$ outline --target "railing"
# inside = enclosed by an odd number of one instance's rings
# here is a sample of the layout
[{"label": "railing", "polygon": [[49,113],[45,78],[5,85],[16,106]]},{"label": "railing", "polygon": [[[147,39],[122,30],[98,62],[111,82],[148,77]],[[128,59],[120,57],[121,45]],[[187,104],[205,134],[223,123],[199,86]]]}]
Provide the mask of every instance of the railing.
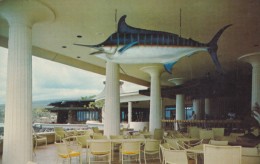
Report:
[{"label": "railing", "polygon": [[164,129],[174,129],[174,126],[178,126],[178,128],[185,129],[188,127],[186,126],[195,126],[203,128],[214,128],[221,127],[231,129],[239,129],[242,127],[241,124],[241,120],[160,120],[162,121],[162,125]]}]

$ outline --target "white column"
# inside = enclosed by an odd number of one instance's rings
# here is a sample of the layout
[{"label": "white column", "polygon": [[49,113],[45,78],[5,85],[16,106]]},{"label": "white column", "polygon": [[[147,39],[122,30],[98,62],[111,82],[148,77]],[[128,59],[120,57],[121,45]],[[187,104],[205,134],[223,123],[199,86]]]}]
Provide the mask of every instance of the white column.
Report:
[{"label": "white column", "polygon": [[196,119],[201,119],[200,114],[200,103],[199,99],[193,99],[193,109],[196,115]]},{"label": "white column", "polygon": [[239,58],[237,59],[250,63],[252,66],[252,91],[251,104],[252,110],[255,105],[257,102],[260,106],[260,52],[257,52],[253,53],[242,56]]},{"label": "white column", "polygon": [[[185,118],[185,98],[184,94],[176,94],[176,120],[184,120]],[[169,79],[168,81],[176,84],[176,85],[180,85],[184,83],[185,81],[185,79],[183,78],[171,78],[173,79]],[[178,130],[178,127],[176,122],[175,126],[175,130]]]},{"label": "white column", "polygon": [[182,94],[177,94],[176,97],[176,120],[185,120],[185,96]]},{"label": "white column", "polygon": [[151,78],[150,95],[150,107],[149,126],[149,130],[150,132],[154,132],[154,129],[157,128],[161,128],[161,117],[162,119],[161,112],[161,95],[160,80],[160,76],[162,71],[162,67],[160,66],[147,66],[149,67],[145,67],[141,68],[141,70],[149,74]]},{"label": "white column", "polygon": [[212,112],[211,114],[210,103],[210,99],[209,98],[205,98],[205,117],[206,115],[211,116]]},{"label": "white column", "polygon": [[132,102],[128,102],[128,124],[129,126],[131,121],[132,123]]},{"label": "white column", "polygon": [[53,18],[53,14],[47,7],[36,1],[25,1],[12,0],[2,2],[0,8],[0,15],[4,17],[8,22],[9,26],[8,57],[7,86],[7,91],[5,111],[4,145],[3,152],[3,164],[10,164],[15,163],[24,164],[32,160],[33,155],[32,130],[32,56],[31,52],[32,48],[32,25],[36,22],[51,18]]},{"label": "white column", "polygon": [[105,90],[106,88],[105,95],[105,104],[104,123],[104,134],[108,136],[111,135],[119,135],[120,129],[120,92],[119,87],[120,89],[119,80],[119,68],[118,64],[110,62],[106,62],[106,85]]}]

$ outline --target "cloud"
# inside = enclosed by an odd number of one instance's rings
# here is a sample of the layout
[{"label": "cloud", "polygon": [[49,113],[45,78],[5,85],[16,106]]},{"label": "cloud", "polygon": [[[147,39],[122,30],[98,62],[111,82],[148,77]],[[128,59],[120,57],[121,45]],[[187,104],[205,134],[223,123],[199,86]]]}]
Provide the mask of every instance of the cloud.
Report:
[{"label": "cloud", "polygon": [[[105,82],[105,76],[83,70],[62,64],[40,58],[33,56],[32,61],[32,67],[33,72],[32,76],[33,82],[33,87],[32,91],[33,97],[33,101],[40,100],[63,99],[79,99],[85,96],[98,95],[104,88],[103,80]],[[6,87],[7,61],[7,49],[0,47],[0,104],[5,103]],[[136,91],[140,89],[145,89],[147,88],[128,82],[124,82],[123,87],[124,91],[129,92]]]},{"label": "cloud", "polygon": [[35,57],[33,57],[33,99],[38,100],[49,98],[79,98],[83,96],[95,95],[101,92],[103,88],[102,82],[105,78],[105,76],[100,75],[90,72],[72,67],[62,64]]}]

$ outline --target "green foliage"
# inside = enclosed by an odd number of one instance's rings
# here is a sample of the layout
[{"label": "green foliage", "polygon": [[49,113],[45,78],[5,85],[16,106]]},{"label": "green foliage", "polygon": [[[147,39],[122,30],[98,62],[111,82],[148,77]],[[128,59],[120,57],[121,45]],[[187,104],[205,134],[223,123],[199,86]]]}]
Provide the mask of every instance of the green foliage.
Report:
[{"label": "green foliage", "polygon": [[105,101],[104,100],[100,100],[95,102],[90,102],[89,104],[89,108],[94,109],[99,108],[97,109],[102,109],[102,108],[104,105]]},{"label": "green foliage", "polygon": [[97,97],[94,95],[89,96],[81,97],[81,100],[89,100],[95,98],[93,97]]},{"label": "green foliage", "polygon": [[35,121],[38,122],[37,119],[38,121],[41,117],[45,117],[50,118],[51,116],[51,114],[47,109],[43,108],[36,108],[32,110],[32,119],[34,123]]}]

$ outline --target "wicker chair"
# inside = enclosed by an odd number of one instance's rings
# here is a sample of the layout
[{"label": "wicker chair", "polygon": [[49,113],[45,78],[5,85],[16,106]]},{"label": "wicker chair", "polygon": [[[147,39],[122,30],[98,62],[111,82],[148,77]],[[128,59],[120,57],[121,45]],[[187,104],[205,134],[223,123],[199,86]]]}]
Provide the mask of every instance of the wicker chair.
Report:
[{"label": "wicker chair", "polygon": [[124,156],[136,156],[139,158],[137,158],[139,162],[139,164],[141,164],[141,153],[140,146],[141,148],[141,143],[137,141],[127,141],[129,142],[124,142],[122,143],[121,156],[122,164],[124,163]]},{"label": "wicker chair", "polygon": [[95,160],[95,161],[92,162],[105,162],[103,158],[101,159],[103,160],[97,161],[98,157],[106,157],[107,155],[108,160],[106,161],[110,164],[111,164],[111,142],[109,141],[93,141],[89,143],[88,157],[88,160],[89,164],[91,163],[91,157],[97,157],[92,159],[96,159]]},{"label": "wicker chair", "polygon": [[143,153],[144,155],[145,164],[148,162],[146,162],[147,160],[147,155],[154,155],[158,154],[158,157],[161,163],[160,145],[160,142],[162,141],[156,140],[146,140],[144,147]]},{"label": "wicker chair", "polygon": [[241,150],[241,146],[219,146],[204,144],[203,146],[204,152],[204,164],[241,164],[241,157],[242,159]]}]

